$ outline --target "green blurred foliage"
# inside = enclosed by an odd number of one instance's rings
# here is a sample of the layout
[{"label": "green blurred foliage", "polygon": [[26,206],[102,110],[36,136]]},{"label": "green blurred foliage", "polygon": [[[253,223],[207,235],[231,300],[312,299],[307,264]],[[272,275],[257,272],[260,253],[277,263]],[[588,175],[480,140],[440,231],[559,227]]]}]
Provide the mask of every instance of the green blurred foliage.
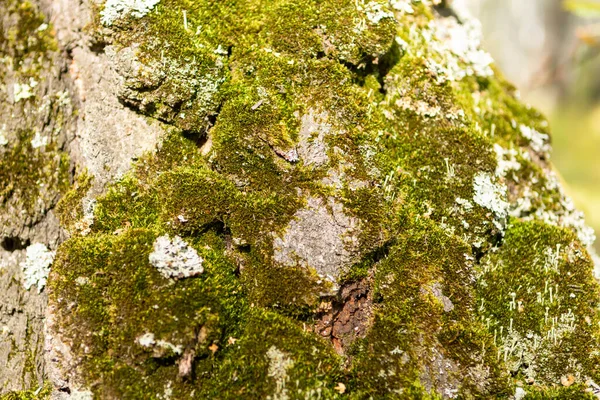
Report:
[{"label": "green blurred foliage", "polygon": [[567,10],[581,17],[588,18],[596,18],[600,17],[600,2],[592,0],[565,0],[563,3],[566,10]]}]

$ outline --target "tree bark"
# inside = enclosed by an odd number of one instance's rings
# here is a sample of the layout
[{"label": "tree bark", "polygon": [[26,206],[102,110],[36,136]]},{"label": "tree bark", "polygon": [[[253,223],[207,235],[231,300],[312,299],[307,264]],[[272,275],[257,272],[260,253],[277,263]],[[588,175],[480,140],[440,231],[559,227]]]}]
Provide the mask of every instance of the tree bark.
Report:
[{"label": "tree bark", "polygon": [[480,47],[478,24],[464,12],[433,1],[241,1],[111,0],[97,4],[82,0],[0,0],[0,335],[0,392],[9,397],[68,399],[301,398],[510,398],[590,395],[598,390],[598,288],[593,261],[593,234],[562,189],[549,161],[549,129],[543,116],[523,103]]}]

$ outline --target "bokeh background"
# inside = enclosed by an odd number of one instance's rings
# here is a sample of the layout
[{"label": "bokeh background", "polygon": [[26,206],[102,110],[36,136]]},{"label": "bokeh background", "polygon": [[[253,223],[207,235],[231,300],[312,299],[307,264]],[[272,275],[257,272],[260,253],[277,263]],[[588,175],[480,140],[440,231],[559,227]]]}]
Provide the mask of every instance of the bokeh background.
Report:
[{"label": "bokeh background", "polygon": [[595,228],[598,238],[596,248],[600,251],[600,0],[454,0],[454,6],[466,8],[482,22],[485,48],[491,53],[502,71],[519,89],[523,100],[543,111],[551,122],[553,143],[552,159],[566,185],[568,192],[581,210],[585,211],[587,223]]}]

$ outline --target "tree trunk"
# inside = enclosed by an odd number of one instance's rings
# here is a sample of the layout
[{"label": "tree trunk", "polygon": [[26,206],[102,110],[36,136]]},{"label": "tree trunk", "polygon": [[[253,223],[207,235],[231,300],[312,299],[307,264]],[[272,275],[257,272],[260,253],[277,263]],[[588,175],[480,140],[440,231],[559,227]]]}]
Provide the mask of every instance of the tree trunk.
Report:
[{"label": "tree trunk", "polygon": [[549,131],[543,115],[523,104],[480,46],[478,23],[462,12],[435,1],[390,0],[266,1],[109,0],[99,5],[83,0],[0,0],[0,241],[0,367],[0,392],[11,398],[99,399],[502,398],[585,397],[598,389],[598,288],[592,257],[593,233],[565,195],[549,161]]}]

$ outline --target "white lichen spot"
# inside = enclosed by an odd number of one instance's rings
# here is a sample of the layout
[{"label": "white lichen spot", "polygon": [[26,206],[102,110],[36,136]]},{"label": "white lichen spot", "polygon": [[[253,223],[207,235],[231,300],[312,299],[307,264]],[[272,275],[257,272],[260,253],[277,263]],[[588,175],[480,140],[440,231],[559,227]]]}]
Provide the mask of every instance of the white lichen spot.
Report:
[{"label": "white lichen spot", "polygon": [[523,388],[519,387],[518,386],[515,390],[514,400],[520,400],[524,399],[527,393],[526,392]]},{"label": "white lichen spot", "polygon": [[385,9],[383,4],[373,1],[365,5],[365,13],[368,20],[373,24],[378,24],[382,20],[388,18],[394,18],[394,14]]},{"label": "white lichen spot", "polygon": [[543,134],[530,127],[524,125],[520,125],[520,131],[523,137],[529,140],[530,146],[536,153],[541,154],[547,154],[550,150],[549,137],[547,134]]},{"label": "white lichen spot", "polygon": [[149,256],[149,261],[164,277],[178,279],[186,278],[198,275],[204,271],[203,264],[203,258],[199,256],[195,249],[190,246],[180,237],[176,236],[172,239],[167,235],[157,237],[153,247],[153,251]]},{"label": "white lichen spot", "polygon": [[83,217],[74,224],[74,229],[78,232],[83,236],[87,236],[91,232],[91,228],[94,223],[94,213],[97,202],[95,199],[87,199],[87,198],[83,200],[83,206],[84,212]]},{"label": "white lichen spot", "polygon": [[57,103],[58,105],[63,107],[70,106],[71,104],[71,98],[69,93],[66,89],[65,91],[61,91],[56,93],[56,97]]},{"label": "white lichen spot", "polygon": [[103,9],[100,13],[101,17],[101,22],[106,26],[110,26],[117,19],[127,16],[131,16],[135,18],[141,18],[150,12],[161,0],[107,0]]},{"label": "white lichen spot", "polygon": [[35,243],[26,248],[26,260],[20,264],[23,271],[24,279],[24,287],[28,290],[35,285],[40,293],[45,286],[49,272],[55,256],[55,252],[51,251],[42,243]]},{"label": "white lichen spot", "polygon": [[497,165],[495,173],[497,177],[505,177],[509,171],[517,171],[521,168],[521,164],[515,159],[518,153],[515,149],[506,149],[498,144],[494,144],[494,150],[496,154]]},{"label": "white lichen spot", "polygon": [[226,56],[228,55],[228,50],[220,44],[219,44],[217,48],[217,49],[214,50],[214,53],[219,55]]},{"label": "white lichen spot", "polygon": [[164,392],[162,396],[162,399],[167,400],[171,399],[171,398],[173,394],[172,382],[170,380],[164,387]]},{"label": "white lichen spot", "polygon": [[441,114],[441,109],[438,105],[433,106],[422,100],[413,100],[409,97],[403,97],[395,101],[396,106],[404,110],[411,111],[415,112],[418,115],[425,117],[434,118]]},{"label": "white lichen spot", "polygon": [[35,149],[46,146],[48,143],[48,137],[44,136],[42,136],[37,130],[34,136],[31,141],[31,147]]},{"label": "white lichen spot", "polygon": [[403,13],[409,14],[413,14],[414,10],[412,6],[412,1],[410,0],[390,0],[390,5],[394,10],[399,11]]},{"label": "white lichen spot", "polygon": [[507,190],[506,186],[494,183],[493,177],[489,173],[479,172],[474,178],[474,202],[479,205],[490,210],[494,213],[496,220],[502,221],[507,217],[509,205],[505,198]]},{"label": "white lichen spot", "polygon": [[180,345],[174,345],[174,344],[164,340],[156,340],[154,333],[146,333],[136,338],[136,342],[141,346],[149,349],[153,349],[157,354],[163,354],[164,349],[170,351],[176,354],[183,354],[183,347]]},{"label": "white lichen spot", "polygon": [[13,86],[14,103],[16,103],[23,99],[27,99],[34,96],[33,90],[39,83],[32,78],[30,78],[28,83],[22,83],[24,84],[16,83]]},{"label": "white lichen spot", "polygon": [[142,346],[145,347],[151,347],[155,345],[156,341],[153,333],[146,333],[136,339],[137,343]]},{"label": "white lichen spot", "polygon": [[288,400],[289,398],[288,391],[286,387],[286,384],[289,379],[287,371],[294,366],[294,361],[288,357],[280,350],[274,346],[271,346],[267,351],[266,356],[269,362],[268,376],[274,379],[276,384],[275,393],[271,396],[267,396],[267,399],[276,400]]},{"label": "white lichen spot", "polygon": [[174,353],[179,355],[183,353],[183,346],[174,344],[166,341],[164,340],[159,340],[156,342],[156,346],[163,349],[167,349],[173,352]]},{"label": "white lichen spot", "polygon": [[485,77],[494,75],[491,66],[493,59],[488,53],[480,49],[482,36],[480,23],[476,19],[466,18],[460,23],[453,17],[441,18],[431,21],[427,29],[423,30],[421,34],[424,40],[431,50],[438,57],[430,57],[427,64],[429,69],[438,76],[438,82],[442,83],[446,81],[458,81],[467,76],[476,76]]},{"label": "white lichen spot", "polygon": [[3,124],[1,128],[0,129],[0,147],[6,146],[9,143],[7,138],[6,135],[6,124]]},{"label": "white lichen spot", "polygon": [[85,284],[89,283],[89,279],[88,277],[80,276],[75,279],[75,283],[80,286],[87,285]]},{"label": "white lichen spot", "polygon": [[72,390],[70,396],[69,395],[69,400],[93,400],[94,397],[92,392],[87,390]]},{"label": "white lichen spot", "polygon": [[473,205],[469,200],[460,198],[456,198],[455,202],[464,208],[465,212],[466,210],[467,212],[472,210],[474,206]]}]

